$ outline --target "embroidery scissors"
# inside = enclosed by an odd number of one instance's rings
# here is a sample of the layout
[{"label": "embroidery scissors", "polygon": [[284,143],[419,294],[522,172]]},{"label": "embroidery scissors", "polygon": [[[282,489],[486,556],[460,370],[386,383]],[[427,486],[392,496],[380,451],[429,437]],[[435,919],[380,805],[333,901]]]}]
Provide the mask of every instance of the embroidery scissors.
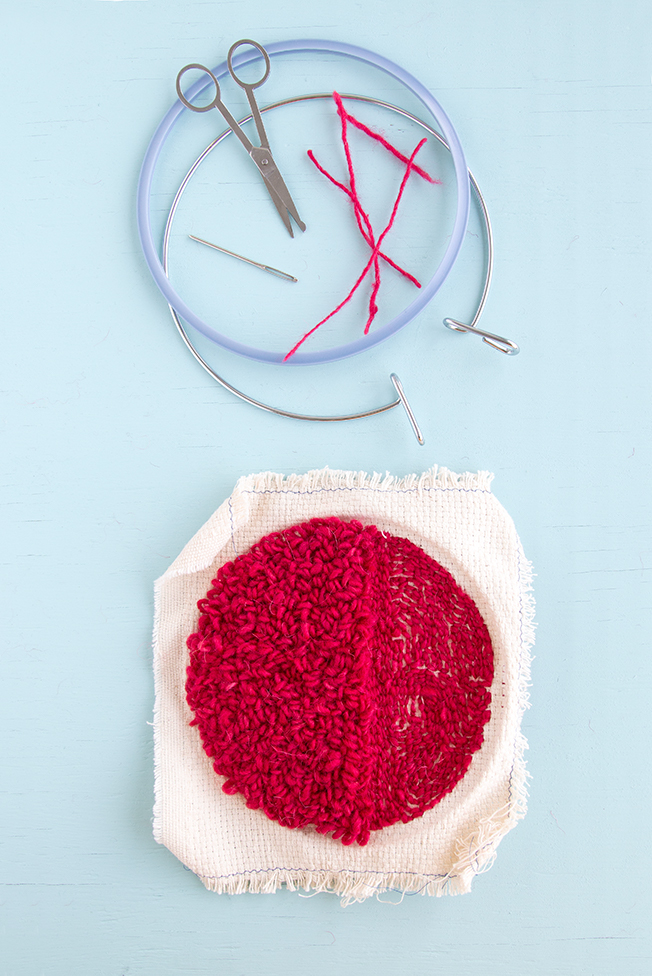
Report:
[{"label": "embroidery scissors", "polygon": [[[286,185],[274,161],[254,91],[265,83],[270,73],[270,59],[265,49],[257,42],[247,39],[243,39],[234,43],[229,50],[227,57],[228,70],[232,78],[246,93],[260,141],[260,147],[254,146],[222,101],[218,79],[205,65],[194,63],[184,66],[177,75],[176,84],[177,95],[184,106],[195,112],[202,113],[215,108],[220,112],[257,167],[272,200],[290,235],[294,237],[290,216],[304,232],[307,226],[302,222]],[[215,86],[216,95],[211,102],[202,106],[191,103],[184,95],[181,88],[181,79],[185,72],[192,69],[197,69],[209,75]],[[239,78],[232,64],[233,54],[241,45],[251,45],[261,54],[265,62],[265,70],[262,78],[254,83],[248,83]]]}]

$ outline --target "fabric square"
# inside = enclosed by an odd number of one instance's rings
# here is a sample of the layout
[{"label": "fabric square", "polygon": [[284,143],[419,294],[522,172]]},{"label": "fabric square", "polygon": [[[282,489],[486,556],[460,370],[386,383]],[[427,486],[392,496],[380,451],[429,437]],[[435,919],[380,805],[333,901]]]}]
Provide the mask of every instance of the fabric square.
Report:
[{"label": "fabric square", "polygon": [[437,468],[401,479],[326,469],[287,477],[270,473],[246,476],[156,584],[156,617],[154,642],[156,786],[154,834],[212,890],[272,892],[281,886],[338,893],[346,901],[359,901],[388,889],[437,895],[468,892],[474,875],[490,867],[499,841],[526,812],[526,776],[521,719],[526,703],[533,629],[532,573],[509,516],[493,496],[488,472],[459,475]]}]

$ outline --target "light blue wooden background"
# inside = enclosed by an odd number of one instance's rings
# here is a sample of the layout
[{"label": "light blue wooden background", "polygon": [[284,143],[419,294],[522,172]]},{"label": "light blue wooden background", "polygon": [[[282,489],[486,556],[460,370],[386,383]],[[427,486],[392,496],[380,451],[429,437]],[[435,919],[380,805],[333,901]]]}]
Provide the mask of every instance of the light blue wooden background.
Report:
[{"label": "light blue wooden background", "polygon": [[[3,976],[364,973],[641,976],[650,972],[650,477],[652,17],[648,0],[414,0],[201,2],[197,0],[26,0],[4,5],[3,185],[3,479],[4,701]],[[152,839],[151,648],[152,583],[245,472],[270,469],[288,473],[323,466],[409,473],[435,463],[459,470],[493,469],[495,493],[513,516],[537,572],[538,632],[531,710],[525,716],[532,784],[529,815],[502,844],[495,867],[462,899],[392,898],[342,909],[332,895],[215,896]],[[389,367],[402,374],[427,436],[420,449],[398,413],[343,428],[317,428],[261,415],[216,388],[185,353],[141,257],[134,221],[135,184],[149,136],[172,101],[171,84],[178,67],[190,61],[218,62],[232,41],[247,35],[264,42],[315,36],[357,43],[392,58],[419,77],[447,107],[487,198],[495,226],[498,267],[484,326],[516,339],[524,351],[513,361],[441,327],[442,316],[470,312],[478,274],[469,263],[410,331],[369,356],[315,375],[313,397],[299,390],[299,407],[347,409],[385,400]],[[291,390],[266,374],[262,385],[292,406]],[[240,379],[248,370],[228,361]]]}]

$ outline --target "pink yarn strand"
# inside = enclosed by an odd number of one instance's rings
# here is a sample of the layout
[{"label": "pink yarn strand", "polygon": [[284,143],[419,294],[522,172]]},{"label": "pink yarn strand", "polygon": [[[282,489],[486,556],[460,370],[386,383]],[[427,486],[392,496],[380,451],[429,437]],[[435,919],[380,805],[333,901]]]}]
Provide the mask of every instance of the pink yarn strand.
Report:
[{"label": "pink yarn strand", "polygon": [[[319,163],[313,154],[312,150],[308,150],[307,154],[310,159],[318,170],[323,175],[334,185],[346,194],[354,205],[354,210],[360,231],[366,243],[373,248],[375,244],[375,240],[370,224],[368,232],[363,226],[358,218],[358,205],[348,187],[336,179],[323,167]],[[378,256],[402,275],[412,282],[417,288],[421,288],[421,284],[416,277],[396,263],[385,252],[380,251]],[[361,214],[368,220],[367,215],[361,210]]]},{"label": "pink yarn strand", "polygon": [[[341,137],[346,160],[349,179],[349,187],[332,176],[316,159],[312,151],[308,150],[308,156],[316,167],[330,182],[347,195],[353,207],[355,220],[362,237],[371,249],[369,260],[353,286],[341,303],[307,332],[302,337],[284,357],[284,362],[291,358],[305,341],[321,326],[341,310],[351,299],[373,266],[374,279],[369,299],[368,316],[364,331],[366,336],[379,310],[376,301],[381,284],[380,263],[381,258],[418,287],[422,287],[419,281],[385,254],[381,249],[382,243],[393,225],[410,175],[415,172],[430,183],[439,183],[413,161],[427,140],[423,138],[407,158],[381,136],[359,121],[345,109],[340,95],[335,91],[333,95],[341,125]],[[363,209],[357,189],[354,165],[348,139],[348,126],[349,122],[379,143],[405,164],[406,168],[387,224],[377,240],[368,214]]]},{"label": "pink yarn strand", "polygon": [[[347,112],[346,115],[349,122],[361,131],[384,146],[390,153],[406,165],[409,159],[405,156],[378,133],[373,130]],[[441,185],[441,181],[432,177],[424,170],[418,166],[414,166],[414,172],[432,184]]]},{"label": "pink yarn strand", "polygon": [[[351,192],[355,205],[356,219],[362,233],[358,213],[363,216],[370,235],[370,246],[375,247],[375,238],[369,217],[363,210],[357,189],[353,164],[348,138],[348,122],[349,116],[343,104],[341,96],[335,91],[333,97],[341,123],[341,135],[348,167]],[[377,295],[380,285],[380,274],[379,263],[377,258],[374,262],[374,291]],[[370,315],[373,300],[370,304]]]},{"label": "pink yarn strand", "polygon": [[[424,137],[415,149],[409,160],[389,222],[379,238],[365,267],[347,296],[338,306],[301,338],[284,358],[286,362],[298,349],[306,339],[310,337],[317,329],[341,310],[350,300],[367,275],[379,252],[380,245],[393,224],[406,184],[413,167],[412,161],[427,140]],[[365,330],[366,335],[377,311],[377,306],[375,310],[369,317]],[[377,293],[377,288],[372,293],[372,303]]]},{"label": "pink yarn strand", "polygon": [[[398,208],[410,175],[414,168],[413,160],[426,142],[427,138],[423,138],[416,147],[408,161],[408,164],[393,208],[389,222],[379,237],[373,252],[376,261],[382,242],[394,223]],[[380,282],[378,281],[378,287],[375,287],[370,301],[370,315],[364,330],[367,335],[371,324],[378,310],[373,303],[377,294]]]}]

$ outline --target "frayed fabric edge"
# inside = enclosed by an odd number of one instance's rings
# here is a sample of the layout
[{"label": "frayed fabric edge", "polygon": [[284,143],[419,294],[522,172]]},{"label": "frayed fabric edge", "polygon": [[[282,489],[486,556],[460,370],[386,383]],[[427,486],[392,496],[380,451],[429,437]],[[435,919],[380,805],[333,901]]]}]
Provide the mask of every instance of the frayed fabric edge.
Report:
[{"label": "frayed fabric edge", "polygon": [[451,875],[429,875],[382,872],[309,870],[277,868],[218,877],[198,876],[208,890],[224,894],[240,894],[245,893],[272,894],[282,888],[293,891],[305,891],[311,894],[328,893],[340,896],[342,907],[390,892],[398,893],[403,896],[416,894],[436,896],[464,894],[470,892],[470,884],[466,877]]},{"label": "frayed fabric edge", "polygon": [[160,729],[161,725],[161,686],[159,661],[157,650],[159,639],[160,617],[160,579],[154,585],[154,617],[153,640],[154,701],[153,716],[154,764],[154,799],[152,827],[154,839],[160,844],[164,844],[161,820],[162,805],[161,770],[161,754],[162,750]]},{"label": "frayed fabric edge", "polygon": [[287,476],[271,472],[265,472],[244,476],[237,483],[235,492],[247,493],[274,492],[300,493],[327,489],[334,490],[341,489],[414,492],[438,489],[480,490],[489,492],[494,475],[487,471],[456,473],[436,465],[421,474],[412,474],[402,477],[392,475],[388,472],[384,475],[377,473],[368,474],[363,471],[333,470],[326,468],[312,470],[302,475],[294,474]]},{"label": "frayed fabric edge", "polygon": [[251,496],[268,493],[289,494],[307,494],[317,491],[345,491],[370,490],[389,494],[393,492],[423,494],[433,491],[458,491],[491,493],[491,485],[494,475],[487,471],[456,473],[436,465],[421,474],[412,474],[402,477],[378,473],[368,474],[362,471],[315,469],[301,475],[264,472],[242,476],[229,496],[192,538],[157,582],[199,571],[210,565],[216,553],[233,538],[235,531],[248,517]]},{"label": "frayed fabric edge", "polygon": [[517,686],[517,697],[519,717],[514,746],[513,766],[509,784],[509,801],[491,815],[481,820],[477,829],[456,845],[457,861],[453,869],[454,874],[465,881],[469,891],[474,877],[489,870],[495,861],[498,846],[502,839],[527,813],[528,783],[531,776],[526,767],[525,752],[528,748],[528,743],[521,730],[522,716],[529,706],[532,656],[531,652],[535,639],[535,603],[533,593],[533,566],[526,558],[519,540],[518,546],[519,578],[521,609],[521,648]]}]

